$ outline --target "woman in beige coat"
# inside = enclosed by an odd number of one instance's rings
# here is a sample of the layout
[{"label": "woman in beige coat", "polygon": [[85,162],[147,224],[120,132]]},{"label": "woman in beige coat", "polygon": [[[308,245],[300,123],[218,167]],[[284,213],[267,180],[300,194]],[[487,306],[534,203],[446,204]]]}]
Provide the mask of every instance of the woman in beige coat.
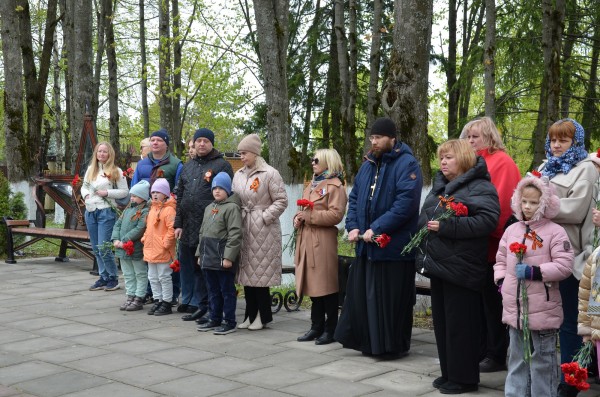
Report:
[{"label": "woman in beige coat", "polygon": [[287,206],[287,198],[284,183],[278,171],[267,164],[260,155],[261,141],[257,134],[249,134],[239,143],[238,148],[244,167],[235,173],[232,184],[232,190],[239,195],[242,205],[243,238],[240,261],[236,282],[243,286],[246,304],[245,320],[237,327],[241,329],[259,330],[272,320],[270,286],[281,285],[282,256],[281,228],[279,218]]},{"label": "woman in beige coat", "polygon": [[295,258],[296,289],[299,296],[303,294],[311,297],[311,329],[302,336],[296,338],[299,342],[316,340],[317,345],[332,343],[338,317],[338,273],[337,240],[338,230],[335,226],[341,222],[346,211],[347,197],[344,185],[342,164],[339,154],[333,149],[319,149],[312,160],[313,179],[303,192],[303,199],[309,200],[312,204],[297,213],[294,218],[294,226],[298,231]]}]

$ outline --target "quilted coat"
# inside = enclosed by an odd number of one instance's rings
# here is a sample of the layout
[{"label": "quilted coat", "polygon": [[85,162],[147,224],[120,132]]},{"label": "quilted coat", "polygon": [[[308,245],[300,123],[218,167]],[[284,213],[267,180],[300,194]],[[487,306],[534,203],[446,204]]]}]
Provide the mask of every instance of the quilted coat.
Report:
[{"label": "quilted coat", "polygon": [[[503,279],[502,287],[503,309],[502,322],[514,328],[521,328],[518,322],[522,317],[519,311],[521,298],[519,291],[515,267],[518,262],[516,255],[510,251],[509,246],[515,242],[528,245],[522,262],[532,266],[539,266],[542,276],[542,281],[526,281],[529,304],[529,325],[532,330],[558,329],[563,321],[563,313],[559,282],[571,275],[574,255],[568,236],[564,228],[549,219],[558,214],[560,203],[558,197],[550,192],[552,188],[534,176],[522,180],[517,186],[511,204],[515,216],[519,221],[508,227],[501,240],[494,267],[494,279],[496,283]],[[530,221],[524,221],[520,206],[521,196],[524,186],[534,183],[542,192],[540,206]],[[525,237],[528,226],[530,235],[534,232],[538,237],[537,241],[543,245],[533,249],[533,240]]]},{"label": "quilted coat", "polygon": [[496,189],[491,183],[484,158],[478,157],[476,165],[451,181],[447,180],[440,170],[437,174],[432,188],[423,205],[419,221],[419,227],[425,227],[428,221],[441,215],[446,210],[440,203],[439,196],[453,197],[455,202],[464,204],[468,209],[468,216],[453,216],[439,222],[439,232],[430,232],[423,240],[417,250],[416,268],[426,276],[434,276],[462,287],[480,291],[486,279],[487,251],[489,237],[496,227],[500,210]]},{"label": "quilted coat", "polygon": [[279,218],[286,208],[288,203],[284,183],[278,171],[264,162],[261,158],[257,158],[257,162],[254,168],[244,167],[235,173],[232,183],[232,189],[241,199],[243,238],[240,261],[236,281],[240,285],[252,287],[269,287],[281,284],[282,259],[282,238]]},{"label": "quilted coat", "polygon": [[170,263],[176,259],[175,249],[176,243],[173,226],[174,222],[176,204],[174,199],[170,198],[165,202],[156,202],[152,201],[151,207],[147,217],[147,223],[146,230],[141,240],[144,245],[143,250],[144,256],[144,260],[151,263]]},{"label": "quilted coat", "polygon": [[296,289],[299,296],[303,295],[313,297],[323,296],[338,292],[339,288],[338,281],[338,269],[337,240],[338,230],[335,226],[343,219],[346,210],[347,198],[345,187],[338,178],[332,178],[321,181],[312,190],[310,185],[304,190],[302,198],[310,200],[314,203],[313,209],[305,209],[305,222],[298,231],[296,243],[295,263]]},{"label": "quilted coat", "polygon": [[593,341],[600,340],[600,316],[594,315],[588,315],[588,305],[594,277],[598,268],[598,256],[600,253],[600,246],[588,257],[579,286],[579,302],[578,306],[579,310],[578,319],[578,334],[583,336],[590,335]]}]

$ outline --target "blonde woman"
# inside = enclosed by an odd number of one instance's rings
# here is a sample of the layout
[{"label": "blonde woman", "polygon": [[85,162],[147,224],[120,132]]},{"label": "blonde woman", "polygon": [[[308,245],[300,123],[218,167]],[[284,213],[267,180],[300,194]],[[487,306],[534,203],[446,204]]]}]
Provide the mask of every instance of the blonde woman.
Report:
[{"label": "blonde woman", "polygon": [[112,230],[117,218],[115,199],[124,197],[128,195],[128,185],[121,169],[115,165],[115,151],[109,142],[100,142],[95,146],[91,162],[85,174],[81,194],[85,201],[85,219],[92,246],[97,261],[100,278],[89,288],[93,291],[100,290],[113,291],[119,289],[117,267],[111,249],[99,249],[105,242],[111,242]]},{"label": "blonde woman", "polygon": [[302,198],[314,203],[313,207],[304,211],[298,211],[293,220],[294,228],[298,229],[295,257],[296,288],[298,296],[305,295],[310,296],[312,302],[311,311],[311,329],[296,339],[301,342],[314,340],[317,346],[334,342],[334,334],[338,320],[338,273],[337,240],[338,230],[336,225],[342,221],[346,210],[347,196],[344,184],[342,160],[335,149],[319,149],[311,161],[313,173],[312,181],[304,190]]}]

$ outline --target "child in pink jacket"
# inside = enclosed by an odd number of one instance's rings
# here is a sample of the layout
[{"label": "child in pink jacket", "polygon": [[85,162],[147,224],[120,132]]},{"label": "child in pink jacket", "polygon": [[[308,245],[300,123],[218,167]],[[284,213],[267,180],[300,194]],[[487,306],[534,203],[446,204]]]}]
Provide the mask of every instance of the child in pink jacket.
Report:
[{"label": "child in pink jacket", "polygon": [[[510,343],[509,348],[508,374],[505,385],[505,396],[556,396],[559,378],[559,367],[556,352],[558,330],[563,320],[562,305],[558,282],[570,276],[572,272],[574,255],[568,236],[563,228],[550,220],[559,213],[560,202],[547,181],[535,176],[526,176],[518,184],[512,197],[511,204],[515,217],[520,220],[507,228],[500,243],[494,267],[494,278],[501,290],[503,302],[503,312],[502,321],[509,326]],[[523,333],[522,326],[523,315],[522,311],[521,280],[524,280],[528,299],[528,315],[532,355],[530,365],[524,361]],[[521,261],[510,249],[512,243],[526,244],[526,250]]]}]

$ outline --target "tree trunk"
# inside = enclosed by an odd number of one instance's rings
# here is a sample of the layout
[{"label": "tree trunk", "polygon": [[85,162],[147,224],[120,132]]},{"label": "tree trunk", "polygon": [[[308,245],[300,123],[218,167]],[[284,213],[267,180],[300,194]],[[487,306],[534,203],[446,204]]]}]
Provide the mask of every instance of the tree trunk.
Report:
[{"label": "tree trunk", "polygon": [[592,43],[592,48],[590,64],[589,82],[587,86],[585,97],[582,108],[583,113],[581,123],[585,131],[585,147],[592,152],[597,149],[590,146],[592,139],[597,140],[600,136],[600,128],[596,122],[599,116],[597,108],[598,99],[597,95],[599,58],[600,54],[600,6],[596,5],[595,13],[592,26],[594,26]]},{"label": "tree trunk", "polygon": [[338,59],[337,42],[335,30],[335,16],[334,7],[332,7],[331,12],[332,27],[330,35],[329,65],[327,74],[326,87],[326,94],[324,100],[324,104],[322,116],[323,144],[330,148],[332,144],[334,148],[341,148],[342,146],[340,113],[336,110],[341,107],[339,71]]},{"label": "tree trunk", "polygon": [[[560,117],[565,118],[569,117],[570,102],[573,95],[573,89],[571,81],[575,73],[573,69],[574,62],[571,58],[577,38],[577,26],[579,21],[577,21],[578,14],[577,9],[577,5],[575,0],[566,0],[565,11],[569,15],[566,19],[568,23],[567,31],[562,44],[562,60],[560,110]],[[588,134],[586,134],[587,139]]]},{"label": "tree trunk", "polygon": [[288,120],[289,114],[289,103],[287,91],[287,79],[286,75],[287,59],[287,49],[289,30],[289,0],[253,0],[257,35],[267,110],[267,122],[269,153],[270,164],[278,170],[286,183],[291,183],[296,178],[301,178],[301,172],[295,172],[291,170],[288,164],[291,148],[291,134]]},{"label": "tree trunk", "polygon": [[160,117],[160,123],[161,127],[166,128],[172,134],[172,122],[171,113],[172,109],[171,88],[171,51],[170,47],[171,43],[170,28],[170,15],[169,0],[159,0],[159,43],[158,47],[159,61],[159,95]]},{"label": "tree trunk", "polygon": [[98,5],[94,0],[95,7],[101,7],[96,9],[96,25],[97,29],[96,34],[95,61],[93,71],[92,84],[91,111],[94,120],[96,120],[99,106],[99,102],[102,71],[105,49],[106,36],[105,31],[105,25],[103,11],[103,4]]},{"label": "tree trunk", "polygon": [[109,112],[110,142],[115,151],[116,159],[120,161],[119,118],[118,100],[117,63],[116,55],[113,19],[115,10],[113,10],[113,0],[102,0],[103,8],[103,20],[105,25],[106,45],[106,51],[108,71],[108,88]]},{"label": "tree trunk", "polygon": [[545,157],[545,140],[549,126],[559,119],[560,79],[560,49],[563,29],[564,25],[565,5],[565,0],[542,0],[542,41],[541,45],[544,59],[543,72],[537,122],[535,130],[532,137],[534,148],[534,153],[533,160],[530,169],[540,164]]},{"label": "tree trunk", "polygon": [[377,117],[379,108],[381,103],[378,89],[379,87],[379,81],[381,58],[381,37],[383,26],[382,22],[383,8],[382,0],[373,0],[373,20],[371,32],[371,44],[369,60],[370,71],[369,74],[369,83],[367,97],[367,110],[366,114],[367,120],[367,124],[365,132],[364,147],[364,153],[370,149],[370,142],[368,138],[370,132],[371,126]]},{"label": "tree trunk", "polygon": [[172,0],[173,45],[173,68],[172,111],[171,131],[173,144],[171,150],[175,152],[180,157],[184,151],[184,145],[182,141],[181,101],[181,76],[182,54],[182,48],[183,44],[182,39],[179,38],[180,34],[179,0]]},{"label": "tree trunk", "polygon": [[27,179],[27,173],[22,165],[26,154],[22,152],[22,148],[27,146],[24,126],[22,64],[22,55],[19,43],[19,23],[16,8],[16,0],[1,0],[0,5],[0,15],[2,26],[1,32],[3,61],[4,65],[4,117],[3,124],[5,139],[8,180],[12,182],[19,182]]},{"label": "tree trunk", "polygon": [[[307,86],[306,102],[306,106],[304,114],[302,139],[301,142],[301,157],[302,161],[307,158],[308,145],[310,137],[313,107],[315,96],[314,84],[318,77],[318,72],[317,63],[319,55],[318,41],[319,35],[319,28],[321,21],[322,10],[321,9],[320,0],[317,0],[315,7],[315,15],[308,34],[309,40],[309,48],[310,53],[308,65],[309,71],[309,77]],[[322,141],[321,141],[319,147],[330,147]]]},{"label": "tree trunk", "polygon": [[485,109],[485,115],[493,120],[495,119],[496,111],[495,80],[495,61],[496,39],[496,9],[495,0],[485,0],[486,27],[486,31],[484,53],[484,67]]},{"label": "tree trunk", "polygon": [[148,89],[147,63],[146,54],[145,10],[144,8],[145,0],[139,0],[139,20],[140,40],[141,72],[141,92],[142,112],[144,133],[144,137],[149,137],[149,115],[147,95]]},{"label": "tree trunk", "polygon": [[458,107],[460,96],[460,91],[458,86],[457,71],[457,11],[458,13],[456,0],[449,0],[448,23],[448,56],[445,62],[446,85],[448,94],[448,138],[456,137],[458,132]]},{"label": "tree trunk", "polygon": [[433,11],[433,0],[395,0],[393,46],[389,69],[389,74],[382,91],[382,105],[387,114],[393,119],[399,132],[399,138],[411,147],[422,168],[424,183],[428,185],[431,181],[430,150],[430,139],[427,133],[428,111],[428,95],[429,51],[431,39],[431,26]]},{"label": "tree trunk", "polygon": [[61,55],[59,51],[56,31],[55,29],[54,36],[55,36],[53,50],[52,69],[53,67],[53,78],[52,99],[53,97],[52,109],[54,116],[55,125],[54,128],[54,133],[56,144],[57,163],[61,163],[65,161],[63,155],[65,148],[63,136],[63,130],[61,100],[61,90],[60,86],[61,80],[61,70],[60,63]]}]

